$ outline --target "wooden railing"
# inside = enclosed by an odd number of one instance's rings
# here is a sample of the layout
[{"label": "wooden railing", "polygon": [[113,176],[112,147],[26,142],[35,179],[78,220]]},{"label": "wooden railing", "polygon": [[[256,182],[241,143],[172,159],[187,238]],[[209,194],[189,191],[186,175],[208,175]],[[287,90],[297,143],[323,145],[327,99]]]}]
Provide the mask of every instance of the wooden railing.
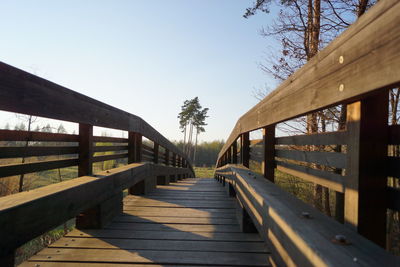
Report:
[{"label": "wooden railing", "polygon": [[[23,142],[30,145],[0,147],[0,159],[37,157],[38,160],[31,162],[0,165],[0,179],[7,177],[54,169],[77,166],[77,178],[45,187],[0,198],[0,266],[13,265],[15,249],[35,237],[77,216],[76,224],[78,228],[102,227],[117,213],[121,210],[123,189],[129,189],[129,193],[143,193],[154,188],[157,182],[165,183],[170,179],[176,179],[195,176],[190,162],[180,150],[141,118],[118,109],[3,63],[0,63],[0,110],[72,122],[79,124],[79,134],[63,134],[27,131],[0,130],[0,141],[8,141]],[[93,174],[93,163],[125,158],[128,165]],[[122,130],[128,132],[128,138],[103,137],[93,136],[93,126]],[[63,159],[41,160],[41,158],[56,155]],[[150,141],[145,144],[142,140],[144,136]],[[111,152],[104,155],[94,154],[100,152]],[[96,143],[104,143],[98,147]]]},{"label": "wooden railing", "polygon": [[[387,147],[400,144],[400,125],[388,125],[388,102],[389,89],[400,86],[400,3],[395,0],[385,0],[379,2],[346,31],[264,99],[246,113],[239,119],[219,155],[217,162],[218,169],[216,175],[220,178],[227,177],[224,172],[234,173],[232,181],[237,181],[237,167],[228,164],[240,163],[242,167],[248,168],[251,160],[249,133],[255,130],[263,129],[262,156],[262,174],[270,182],[274,182],[277,170],[323,186],[336,192],[336,218],[355,231],[380,246],[385,247],[387,210],[400,211],[400,191],[396,188],[388,187],[388,178],[400,179],[400,158],[389,156]],[[290,124],[290,120],[338,105],[343,105],[347,110],[346,126],[344,130],[326,133],[317,133],[284,137],[276,137],[276,127],[278,123],[286,122]],[[289,260],[296,262],[297,256],[283,240],[277,241],[267,235],[268,243],[277,249],[282,245],[286,250],[289,259],[279,259],[278,262],[290,265]],[[305,242],[304,247],[323,246],[331,241],[321,234],[318,238],[312,240],[302,235],[290,237],[299,238]],[[256,202],[269,202],[274,198],[272,189],[268,191],[273,195],[263,194]],[[284,223],[293,228],[306,226],[288,218]],[[249,174],[240,177],[249,182],[253,174],[249,169]],[[242,194],[248,198],[254,198],[251,192]],[[278,216],[283,216],[285,211],[277,209]],[[329,224],[324,224],[322,228],[328,231]],[[317,252],[322,252],[323,248],[314,247]],[[264,180],[266,187],[274,188]],[[309,242],[323,242],[320,244],[313,244]],[[275,220],[267,216],[266,220]],[[316,263],[310,260],[311,265]],[[279,207],[279,201],[275,203]]]}]

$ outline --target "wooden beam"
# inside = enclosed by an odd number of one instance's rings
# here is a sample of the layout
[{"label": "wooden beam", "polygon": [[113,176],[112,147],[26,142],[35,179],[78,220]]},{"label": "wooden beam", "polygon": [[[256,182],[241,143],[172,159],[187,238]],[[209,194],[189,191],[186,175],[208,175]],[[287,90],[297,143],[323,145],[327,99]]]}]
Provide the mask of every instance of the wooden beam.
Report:
[{"label": "wooden beam", "polygon": [[233,164],[237,164],[238,163],[237,154],[237,141],[235,141],[232,146],[232,157],[233,161],[232,162]]},{"label": "wooden beam", "polygon": [[336,131],[338,132],[333,132],[319,133],[304,135],[289,136],[276,138],[276,145],[295,145],[299,146],[310,145],[345,145],[347,140],[346,139],[347,136],[345,131]]},{"label": "wooden beam", "polygon": [[168,149],[165,149],[165,165],[169,166],[167,165],[169,165],[170,154]]},{"label": "wooden beam", "polygon": [[79,155],[78,176],[92,175],[92,171],[93,145],[93,126],[91,125],[79,123]]},{"label": "wooden beam", "polygon": [[241,117],[236,124],[219,155],[222,155],[240,134],[284,121],[315,111],[344,102],[350,103],[363,97],[381,88],[394,88],[400,84],[400,77],[397,71],[400,67],[400,51],[398,47],[400,35],[400,5],[398,0],[380,1],[331,43],[285,81],[279,87]]},{"label": "wooden beam", "polygon": [[159,144],[155,143],[154,144],[154,152],[153,161],[156,165],[158,163],[159,159]]},{"label": "wooden beam", "polygon": [[249,167],[250,153],[250,145],[249,136],[249,132],[246,132],[241,135],[241,162],[243,165],[244,166],[248,168]]},{"label": "wooden beam", "polygon": [[345,183],[345,223],[355,228],[361,234],[383,247],[385,247],[386,233],[386,211],[387,207],[386,198],[386,192],[387,176],[386,169],[388,148],[388,91],[384,90],[375,95],[351,104],[347,105],[347,131],[348,135],[347,158],[347,163]]},{"label": "wooden beam", "polygon": [[[247,168],[236,165],[227,165],[216,170],[216,174],[224,177],[226,181],[234,186],[237,196],[251,218],[261,237],[267,244],[276,266],[339,266],[343,265],[382,266],[396,266],[398,259],[377,245],[346,226],[335,221],[304,202],[294,197],[283,189],[267,180],[263,176],[253,172]],[[337,235],[343,235],[350,244],[343,244],[333,241]]]},{"label": "wooden beam", "polygon": [[275,125],[271,125],[263,128],[264,151],[264,155],[262,165],[262,170],[265,178],[272,182],[274,182],[276,164],[275,161]]},{"label": "wooden beam", "polygon": [[135,133],[135,162],[141,162],[142,160],[142,144],[143,146],[142,135],[139,133]]},{"label": "wooden beam", "polygon": [[98,173],[96,177],[84,176],[32,190],[11,195],[0,198],[0,258],[9,254],[17,248],[34,238],[58,226],[82,212],[91,208],[100,203],[109,199],[125,189],[133,186],[137,183],[144,180],[151,179],[159,175],[183,174],[189,172],[189,169],[183,169],[151,164],[145,164],[136,163]]}]

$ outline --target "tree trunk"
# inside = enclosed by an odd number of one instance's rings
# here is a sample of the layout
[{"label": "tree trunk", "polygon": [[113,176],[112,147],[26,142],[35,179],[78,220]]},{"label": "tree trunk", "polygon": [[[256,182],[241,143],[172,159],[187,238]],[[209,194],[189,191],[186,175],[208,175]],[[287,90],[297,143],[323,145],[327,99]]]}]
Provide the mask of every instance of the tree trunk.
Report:
[{"label": "tree trunk", "polygon": [[199,132],[197,127],[196,129],[196,134],[195,141],[194,152],[193,159],[193,163],[196,167],[196,152],[197,148],[198,136]]}]

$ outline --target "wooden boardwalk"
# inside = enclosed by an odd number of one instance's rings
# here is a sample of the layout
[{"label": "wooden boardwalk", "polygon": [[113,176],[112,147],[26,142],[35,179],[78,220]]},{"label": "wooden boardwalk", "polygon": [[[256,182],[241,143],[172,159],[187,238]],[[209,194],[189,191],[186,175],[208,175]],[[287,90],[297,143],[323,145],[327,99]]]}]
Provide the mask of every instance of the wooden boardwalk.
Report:
[{"label": "wooden boardwalk", "polygon": [[136,196],[130,195],[124,198],[124,212],[113,220],[105,229],[94,230],[74,230],[25,262],[21,266],[155,266],[268,266],[268,258],[269,254],[258,234],[241,232],[236,218],[235,205],[235,200],[228,197],[224,187],[213,179],[197,179],[184,180],[164,186],[157,186],[156,190],[145,196]]}]

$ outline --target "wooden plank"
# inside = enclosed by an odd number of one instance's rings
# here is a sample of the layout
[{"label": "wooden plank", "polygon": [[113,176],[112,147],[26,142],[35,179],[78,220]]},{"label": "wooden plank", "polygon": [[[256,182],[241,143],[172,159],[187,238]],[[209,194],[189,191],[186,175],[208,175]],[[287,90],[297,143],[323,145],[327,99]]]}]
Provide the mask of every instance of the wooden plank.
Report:
[{"label": "wooden plank", "polygon": [[107,136],[93,136],[92,141],[98,143],[96,142],[105,143],[128,143],[128,139],[126,138],[109,137]]},{"label": "wooden plank", "polygon": [[153,149],[154,151],[153,158],[154,156],[153,161],[156,164],[158,164],[159,160],[159,145],[158,143],[154,143],[154,149]]},{"label": "wooden plank", "polygon": [[34,132],[11,130],[0,130],[0,140],[3,141],[26,141],[49,142],[78,142],[79,138],[78,135],[68,134],[51,133],[39,132]]},{"label": "wooden plank", "polygon": [[195,242],[186,240],[163,240],[161,234],[159,240],[145,240],[119,239],[105,238],[101,239],[89,238],[62,238],[50,245],[51,248],[78,248],[83,249],[87,248],[94,249],[113,249],[136,250],[149,250],[172,251],[200,251],[223,252],[228,252],[267,253],[265,246],[262,242],[234,242],[218,241],[220,242],[212,241],[199,241]]},{"label": "wooden plank", "polygon": [[128,153],[123,153],[119,154],[107,155],[93,157],[92,162],[97,162],[111,160],[115,159],[124,158],[128,157]]},{"label": "wooden plank", "polygon": [[188,224],[197,224],[220,225],[236,225],[237,223],[236,218],[210,218],[205,217],[201,218],[197,217],[182,217],[174,216],[175,214],[178,215],[178,213],[172,213],[171,216],[160,216],[156,215],[152,216],[147,216],[143,215],[139,216],[120,216],[115,218],[113,222],[127,222],[144,223],[148,222],[149,223],[161,223]]},{"label": "wooden plank", "polygon": [[345,181],[345,223],[358,231],[359,233],[383,247],[386,245],[386,214],[387,210],[386,197],[387,175],[386,168],[387,164],[388,142],[388,91],[386,90],[377,94],[351,104],[347,106],[347,131],[348,135],[347,156],[347,165]]},{"label": "wooden plank", "polygon": [[392,145],[399,145],[400,143],[400,125],[392,125],[388,127],[389,135],[388,143]]},{"label": "wooden plank", "polygon": [[[400,78],[397,71],[400,67],[400,52],[398,48],[398,44],[400,37],[400,17],[396,15],[400,13],[400,3],[396,0],[381,1],[375,5],[364,15],[301,68],[292,75],[275,90],[240,118],[236,124],[219,155],[221,157],[238,136],[242,133],[280,122],[339,103],[348,102],[359,98],[380,88],[393,88],[400,83]],[[341,55],[344,59],[343,63],[338,62]],[[339,90],[340,84],[344,85],[343,90]]]},{"label": "wooden plank", "polygon": [[175,201],[172,203],[167,202],[163,201],[149,200],[145,200],[147,201],[134,201],[132,202],[128,201],[124,201],[124,203],[126,207],[131,206],[154,207],[163,207],[186,208],[215,208],[233,209],[235,208],[231,205],[234,203],[230,202],[226,202],[214,201],[216,202],[208,201],[196,201],[198,200],[190,201]]},{"label": "wooden plank", "polygon": [[69,249],[47,248],[31,258],[32,261],[54,261],[63,262],[67,261],[90,262],[135,263],[147,263],[158,262],[164,264],[201,264],[218,265],[241,266],[268,266],[267,261],[267,255],[263,253],[239,253],[211,252],[177,251],[178,252],[166,251],[136,250],[136,251],[129,250],[97,249]]},{"label": "wooden plank", "polygon": [[388,187],[387,190],[388,208],[389,208],[393,210],[400,211],[400,190],[396,188]]},{"label": "wooden plank", "polygon": [[180,155],[184,155],[180,150],[145,121],[139,117],[128,113],[116,108],[41,78],[11,66],[4,63],[0,62],[0,109],[7,111],[73,122],[99,126],[109,128],[135,132],[139,133],[169,149],[171,151]]},{"label": "wooden plank", "polygon": [[190,217],[195,217],[200,218],[198,217],[213,218],[213,217],[220,218],[233,218],[235,215],[235,211],[230,209],[205,208],[199,209],[200,208],[195,209],[189,208],[180,208],[178,211],[176,208],[144,207],[126,206],[128,207],[124,207],[124,213],[129,215],[142,216],[167,216]]},{"label": "wooden plank", "polygon": [[80,123],[79,126],[79,155],[78,176],[92,175],[93,170],[93,126],[88,124],[84,124]]},{"label": "wooden plank", "polygon": [[388,164],[387,175],[393,177],[400,178],[400,158],[396,157],[388,157]]},{"label": "wooden plank", "polygon": [[113,151],[117,151],[128,150],[128,146],[94,146],[93,148],[93,152],[102,152]]},{"label": "wooden plank", "polygon": [[249,132],[246,132],[242,134],[240,139],[241,141],[241,162],[245,167],[249,167],[250,153],[250,151]]},{"label": "wooden plank", "polygon": [[262,170],[265,178],[272,182],[274,182],[276,164],[275,161],[275,129],[275,125],[272,125],[267,127],[263,128],[263,149]]},{"label": "wooden plank", "polygon": [[277,161],[277,170],[281,171],[300,178],[323,186],[342,193],[344,192],[344,179],[341,175],[331,172],[314,169],[308,167],[286,163],[288,162]]},{"label": "wooden plank", "polygon": [[[17,266],[20,267],[57,267],[64,266],[69,267],[67,266],[76,267],[100,267],[98,266],[105,267],[126,267],[127,265],[123,263],[101,263],[79,262],[50,262],[38,261],[36,260],[31,262],[27,261]],[[129,264],[129,267],[163,267],[163,265],[155,264]],[[197,267],[198,265],[194,266],[186,265],[168,265],[168,267]]]},{"label": "wooden plank", "polygon": [[342,169],[346,168],[346,154],[333,152],[306,151],[296,150],[292,150],[276,149],[275,156],[279,158],[288,159],[305,162],[318,164]]},{"label": "wooden plank", "polygon": [[[217,174],[221,175],[228,170],[236,175],[226,176],[228,181],[234,183],[235,189],[242,202],[262,237],[267,243],[273,259],[277,266],[286,266],[291,264],[298,266],[340,266],[347,263],[354,263],[354,258],[357,258],[357,264],[361,266],[396,266],[398,259],[377,245],[345,226],[326,216],[318,211],[262,177],[246,168],[235,165],[230,165],[217,170]],[[341,245],[331,241],[338,234],[344,235],[351,245]],[[311,219],[302,217],[302,212],[309,212]]]},{"label": "wooden plank", "polygon": [[31,163],[15,164],[4,165],[0,166],[0,177],[4,177],[36,172],[53,169],[63,168],[78,165],[80,160],[76,159],[67,159],[65,160],[54,160],[35,162]]},{"label": "wooden plank", "polygon": [[0,221],[1,229],[0,250],[0,255],[6,255],[21,245],[39,235],[56,227],[85,210],[99,203],[108,199],[115,194],[134,185],[149,176],[149,173],[158,175],[158,173],[180,173],[187,172],[188,170],[150,164],[140,164],[136,163],[98,173],[97,177],[81,177],[40,188],[0,198]]},{"label": "wooden plank", "polygon": [[289,136],[276,138],[276,145],[294,145],[298,146],[311,145],[346,145],[346,131],[337,131],[335,132],[318,133],[312,134],[303,135]]},{"label": "wooden plank", "polygon": [[220,232],[231,233],[231,232],[235,233],[240,232],[239,226],[227,225],[213,225],[191,224],[163,224],[141,223],[117,223],[115,222],[104,228],[107,229],[120,229],[140,231],[176,231],[193,232],[191,231],[200,232]]},{"label": "wooden plank", "polygon": [[167,231],[163,232],[159,231],[134,231],[102,229],[96,230],[87,230],[81,231],[76,229],[65,235],[68,237],[83,237],[106,238],[115,238],[136,239],[159,240],[161,236],[163,240],[188,240],[195,241],[199,240],[204,241],[225,241],[248,242],[260,242],[261,240],[258,234],[230,233],[202,232],[190,231],[192,232],[179,232]]},{"label": "wooden plank", "polygon": [[47,146],[49,147],[41,146],[29,146],[27,147],[1,147],[0,152],[0,158],[16,158],[23,157],[44,156],[57,155],[74,154],[78,154],[78,146]]}]

